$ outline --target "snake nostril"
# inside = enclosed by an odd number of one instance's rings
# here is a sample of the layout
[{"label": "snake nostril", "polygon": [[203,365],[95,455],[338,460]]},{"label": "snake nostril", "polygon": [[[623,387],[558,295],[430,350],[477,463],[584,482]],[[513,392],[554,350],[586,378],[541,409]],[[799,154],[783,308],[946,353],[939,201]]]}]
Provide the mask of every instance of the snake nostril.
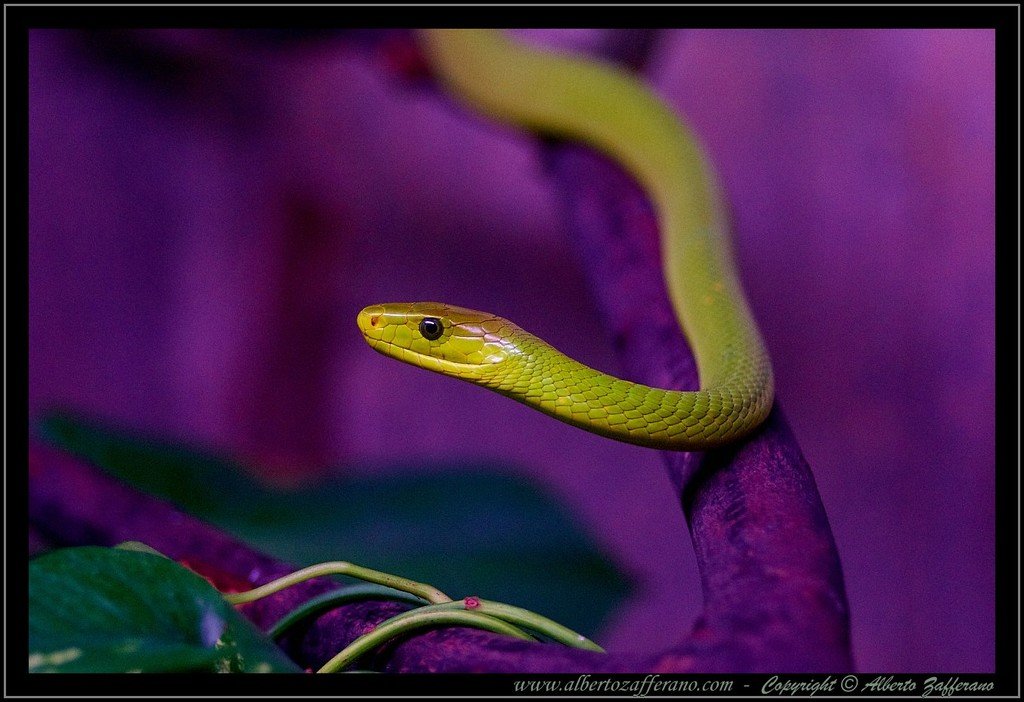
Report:
[{"label": "snake nostril", "polygon": [[380,315],[373,315],[370,319],[370,325],[374,327],[376,326],[380,318]]}]

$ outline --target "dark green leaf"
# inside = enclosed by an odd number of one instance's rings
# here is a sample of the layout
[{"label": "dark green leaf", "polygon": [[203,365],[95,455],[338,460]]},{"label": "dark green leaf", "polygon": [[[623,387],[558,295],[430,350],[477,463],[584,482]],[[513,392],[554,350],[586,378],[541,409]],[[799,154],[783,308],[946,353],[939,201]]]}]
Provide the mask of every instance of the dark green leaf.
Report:
[{"label": "dark green leaf", "polygon": [[229,459],[117,431],[66,415],[52,415],[41,422],[42,433],[52,442],[95,463],[146,492],[168,499],[184,509],[274,556],[299,565],[339,559],[430,583],[454,597],[477,595],[531,609],[591,636],[629,589],[625,578],[600,552],[569,515],[541,489],[505,467],[491,464],[392,466],[323,482],[305,489],[283,490],[260,485],[243,466]]},{"label": "dark green leaf", "polygon": [[302,672],[279,648],[241,616],[200,576],[164,557],[138,551],[96,547],[60,549],[34,559],[29,566],[29,672],[159,672],[182,671],[240,672]]}]

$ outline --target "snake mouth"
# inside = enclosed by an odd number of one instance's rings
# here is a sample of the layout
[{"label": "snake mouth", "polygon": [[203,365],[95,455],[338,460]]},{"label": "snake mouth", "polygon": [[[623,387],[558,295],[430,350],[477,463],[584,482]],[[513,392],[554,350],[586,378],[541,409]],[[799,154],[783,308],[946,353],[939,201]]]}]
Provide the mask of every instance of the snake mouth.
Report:
[{"label": "snake mouth", "polygon": [[458,377],[475,377],[482,371],[500,361],[485,363],[460,362],[420,353],[399,345],[391,343],[364,333],[364,337],[370,346],[379,353],[411,365],[444,374],[454,375]]}]

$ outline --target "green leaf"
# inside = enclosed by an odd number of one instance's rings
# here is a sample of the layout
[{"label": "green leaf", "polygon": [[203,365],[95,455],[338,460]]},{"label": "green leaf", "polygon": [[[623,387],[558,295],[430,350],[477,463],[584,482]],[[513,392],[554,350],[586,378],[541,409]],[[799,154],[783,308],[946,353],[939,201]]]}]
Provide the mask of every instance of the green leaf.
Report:
[{"label": "green leaf", "polygon": [[186,671],[235,672],[302,672],[273,642],[237,613],[205,579],[163,556],[131,550],[96,547],[59,549],[34,559],[29,565],[29,672],[161,672]]},{"label": "green leaf", "polygon": [[625,577],[600,551],[565,510],[542,489],[504,466],[485,463],[437,465],[349,467],[342,476],[301,489],[285,490],[266,486],[251,478],[252,471],[229,459],[119,431],[59,413],[45,418],[39,428],[50,441],[93,462],[144,491],[160,496],[277,558],[303,566],[327,560],[344,560],[432,584],[453,597],[475,595],[528,608],[591,636],[630,589]]},{"label": "green leaf", "polygon": [[144,543],[136,541],[125,541],[114,546],[114,548],[125,550],[147,553],[159,556],[167,557],[163,554]]}]

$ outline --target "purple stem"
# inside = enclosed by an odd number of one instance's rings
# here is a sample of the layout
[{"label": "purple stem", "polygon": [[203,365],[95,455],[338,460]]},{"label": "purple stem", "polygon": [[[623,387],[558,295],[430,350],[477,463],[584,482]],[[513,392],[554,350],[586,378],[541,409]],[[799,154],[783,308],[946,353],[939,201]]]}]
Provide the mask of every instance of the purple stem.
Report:
[{"label": "purple stem", "polygon": [[[381,650],[366,664],[390,672],[671,672],[842,671],[851,670],[847,606],[838,554],[812,475],[777,405],[765,426],[743,445],[713,452],[664,454],[687,518],[699,563],[705,598],[704,613],[679,645],[654,657],[597,654],[549,644],[531,643],[466,628],[425,631]],[[566,199],[568,216],[596,297],[628,374],[638,381],[667,388],[694,389],[697,383],[696,368],[670,308],[661,273],[656,226],[649,204],[634,183],[613,164],[584,148],[556,143],[548,148],[551,167]],[[31,447],[29,511],[33,544],[110,546],[125,540],[140,540],[204,573],[222,588],[232,582],[241,589],[261,584],[293,570],[158,500],[127,487],[81,461],[43,446]],[[298,627],[281,642],[288,653],[303,667],[318,668],[350,641],[407,606],[389,602],[370,601],[343,605]],[[337,585],[319,578],[242,608],[244,614],[263,630],[300,603]],[[639,67],[653,34],[610,33],[611,42],[602,55]]]}]

